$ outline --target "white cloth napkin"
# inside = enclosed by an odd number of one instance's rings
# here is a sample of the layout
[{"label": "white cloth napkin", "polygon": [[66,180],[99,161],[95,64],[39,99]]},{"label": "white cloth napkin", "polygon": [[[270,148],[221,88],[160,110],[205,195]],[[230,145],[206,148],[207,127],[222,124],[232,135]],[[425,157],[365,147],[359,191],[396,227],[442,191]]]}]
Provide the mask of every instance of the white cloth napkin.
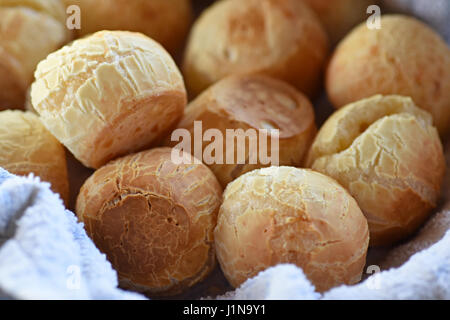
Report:
[{"label": "white cloth napkin", "polygon": [[245,299],[257,300],[276,299],[290,299],[313,300],[323,299],[328,300],[341,300],[346,299],[361,300],[374,300],[435,299],[450,299],[450,231],[448,231],[443,239],[429,248],[412,256],[409,261],[400,267],[377,273],[359,284],[352,286],[340,286],[322,294],[315,292],[313,285],[308,281],[301,269],[293,265],[279,265],[262,272],[252,279],[248,280],[238,289],[223,296],[218,297],[218,299],[234,299],[238,300]]},{"label": "white cloth napkin", "polygon": [[4,170],[0,168],[0,298],[27,299],[143,299],[140,295],[123,291],[117,288],[117,275],[104,255],[100,253],[91,240],[87,236],[82,224],[78,223],[73,213],[65,209],[59,196],[50,191],[49,184],[40,182],[38,178],[31,177],[18,177],[10,175]]}]

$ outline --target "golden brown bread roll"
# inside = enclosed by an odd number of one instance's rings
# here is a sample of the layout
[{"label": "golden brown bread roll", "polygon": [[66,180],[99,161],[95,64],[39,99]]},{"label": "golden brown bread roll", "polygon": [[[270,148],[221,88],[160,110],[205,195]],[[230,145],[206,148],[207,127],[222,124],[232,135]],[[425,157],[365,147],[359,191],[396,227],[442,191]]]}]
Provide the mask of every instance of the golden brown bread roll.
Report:
[{"label": "golden brown bread roll", "polygon": [[78,160],[88,167],[97,168],[116,157],[147,148],[161,137],[165,136],[181,117],[187,101],[185,88],[181,74],[171,57],[158,43],[139,33],[115,31],[104,31],[76,41],[51,54],[39,64],[36,73],[36,80],[32,86],[31,98],[34,109],[39,113],[44,124],[52,134],[66,146]]},{"label": "golden brown bread roll", "polygon": [[[300,166],[305,155],[308,150],[317,131],[314,119],[314,110],[308,99],[294,88],[284,82],[261,75],[235,75],[223,79],[205,91],[185,108],[185,113],[177,128],[188,129],[191,137],[191,153],[195,151],[194,140],[203,138],[196,136],[194,121],[201,122],[203,136],[208,129],[218,129],[223,136],[222,151],[222,162],[207,163],[216,176],[223,187],[239,176],[255,169],[270,165],[270,163],[264,163],[258,153],[263,143],[267,143],[268,157],[272,147],[270,134],[266,139],[259,136],[259,129],[279,129],[279,165]],[[242,129],[241,133],[236,132],[237,136],[245,137],[247,130],[254,130],[254,138],[257,142],[257,148],[252,152],[248,140],[242,139],[240,144],[236,138],[233,149],[227,142],[227,129]],[[234,151],[234,161],[226,162],[226,153]],[[245,161],[238,162],[238,151],[245,152]],[[204,140],[202,146],[203,154],[212,142]],[[179,143],[171,140],[168,145],[174,146]],[[251,158],[257,160],[252,162]]]},{"label": "golden brown bread roll", "polygon": [[38,117],[31,112],[13,111],[2,111],[0,114],[0,166],[12,173],[18,175],[26,175],[33,173],[44,181],[51,183],[51,187],[53,191],[59,194],[66,204],[68,203],[69,191],[69,187],[65,151],[63,147],[45,128]]},{"label": "golden brown bread roll", "polygon": [[310,6],[314,10],[325,27],[330,37],[331,42],[335,44],[340,40],[356,25],[368,17],[367,12],[368,7],[377,3],[377,0],[302,0]]},{"label": "golden brown bread roll", "polygon": [[50,53],[58,48],[70,39],[70,33],[65,26],[65,14],[63,6],[59,0],[0,0],[0,110],[11,108],[22,108],[25,100],[26,90],[33,80],[33,74],[37,64]]},{"label": "golden brown bread roll", "polygon": [[365,24],[360,25],[340,43],[330,62],[327,72],[326,86],[328,94],[334,106],[338,108],[355,101],[377,94],[397,94],[411,97],[418,106],[430,112],[442,137],[450,130],[450,49],[439,35],[423,23],[413,18],[399,15],[387,15],[381,17],[381,29],[369,30]]},{"label": "golden brown bread roll", "polygon": [[316,14],[299,0],[223,0],[215,3],[202,14],[193,27],[187,46],[183,68],[188,88],[191,94],[196,95],[215,82],[231,74],[260,73],[272,76],[287,81],[301,91],[310,96],[315,94],[320,85],[321,73],[328,52],[328,37]]},{"label": "golden brown bread roll", "polygon": [[81,29],[77,31],[79,36],[84,36],[91,33],[104,30],[120,30],[140,32],[145,34],[162,44],[167,50],[174,52],[182,46],[188,33],[192,18],[191,0],[86,0],[64,0],[67,6],[74,4],[79,6],[81,10]]},{"label": "golden brown bread roll", "polygon": [[105,253],[119,275],[119,279],[122,287],[154,295],[163,295],[176,294],[202,280],[215,266],[215,251],[213,237],[213,230],[216,224],[218,210],[221,203],[222,189],[211,171],[202,164],[185,164],[177,165],[171,161],[171,148],[158,148],[114,160],[95,172],[82,187],[77,200],[76,211],[79,218],[85,225],[87,232],[101,251]]},{"label": "golden brown bread roll", "polygon": [[436,129],[432,124],[432,117],[426,112],[418,108],[409,97],[377,95],[348,105],[333,114],[320,129],[308,155],[307,165],[313,169],[333,177],[354,196],[368,220],[371,236],[371,245],[387,245],[404,238],[416,230],[424,221],[437,203],[445,169],[445,163],[442,145]]},{"label": "golden brown bread roll", "polygon": [[367,222],[356,202],[349,193],[331,178],[313,171],[288,167],[271,167],[253,171],[240,177],[228,185],[223,196],[223,203],[220,208],[217,226],[214,233],[218,259],[224,273],[231,284],[236,287],[266,268],[282,263],[293,263],[302,268],[305,274],[314,285],[318,291],[324,291],[337,285],[357,283],[361,278],[369,241],[369,234]]}]

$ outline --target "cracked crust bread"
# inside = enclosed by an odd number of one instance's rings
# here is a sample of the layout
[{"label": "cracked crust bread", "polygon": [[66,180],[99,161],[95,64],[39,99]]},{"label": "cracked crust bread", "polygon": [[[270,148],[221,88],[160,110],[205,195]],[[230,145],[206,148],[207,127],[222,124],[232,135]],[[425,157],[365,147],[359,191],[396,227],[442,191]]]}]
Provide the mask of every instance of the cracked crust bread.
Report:
[{"label": "cracked crust bread", "polygon": [[64,0],[66,5],[79,5],[81,12],[81,29],[77,30],[78,36],[82,37],[89,34],[104,30],[122,30],[138,32],[145,34],[161,44],[169,51],[173,53],[182,46],[188,33],[192,18],[191,0],[85,0]]},{"label": "cracked crust bread", "polygon": [[217,226],[214,233],[218,260],[227,279],[235,287],[264,270],[279,263],[291,263],[301,267],[305,274],[320,292],[342,284],[354,284],[360,281],[365,261],[369,240],[369,234],[367,221],[355,201],[345,189],[332,179],[322,174],[309,170],[290,167],[271,167],[252,171],[240,177],[228,185],[224,193],[223,202],[220,208]]},{"label": "cracked crust bread", "polygon": [[13,174],[25,176],[31,173],[41,178],[41,180],[51,183],[51,189],[55,192],[59,194],[66,204],[68,203],[69,193],[69,186],[66,160],[64,147],[47,131],[37,116],[30,112],[14,111],[7,110],[0,112],[0,166]]},{"label": "cracked crust bread", "polygon": [[40,115],[45,126],[59,140],[87,167],[98,168],[112,159],[137,151],[146,149],[166,135],[182,116],[187,100],[183,79],[172,58],[157,42],[139,33],[120,31],[103,31],[76,41],[51,54],[39,64],[36,73],[36,81],[32,84],[31,97],[33,107]]},{"label": "cracked crust bread", "polygon": [[0,110],[16,108],[22,108],[25,102],[26,90],[33,81],[33,75],[37,64],[49,54],[71,39],[71,35],[65,26],[65,14],[63,5],[57,0],[0,0]]},{"label": "cracked crust bread", "polygon": [[314,12],[309,7],[298,0],[221,0],[210,6],[195,23],[188,41],[183,67],[189,93],[195,96],[217,81],[232,74],[261,73],[286,81],[310,97],[316,94],[320,85],[321,77],[329,47],[327,34]]},{"label": "cracked crust bread", "polygon": [[[308,98],[291,86],[281,81],[261,75],[234,75],[221,80],[204,92],[188,105],[178,127],[189,130],[191,137],[200,138],[195,136],[194,121],[201,121],[203,132],[210,129],[219,130],[223,137],[222,157],[226,160],[226,154],[230,147],[226,144],[227,129],[237,130],[241,128],[244,132],[239,136],[245,136],[245,132],[250,129],[254,130],[255,134],[251,141],[257,143],[258,149],[254,151],[258,153],[264,140],[257,137],[260,129],[279,129],[279,165],[300,166],[312,142],[317,131],[313,107]],[[245,163],[225,164],[215,163],[207,164],[214,173],[223,187],[244,173],[266,166],[271,164],[262,164],[260,156],[257,156],[257,163],[252,164],[249,160],[254,156],[250,154],[250,140],[246,138],[246,142],[239,144],[236,139],[234,146],[234,156],[236,161],[238,151],[245,151]],[[267,150],[271,151],[271,134],[267,138]],[[203,141],[203,153],[212,142]],[[175,146],[178,142],[169,141],[168,145]],[[194,141],[192,141],[190,150],[194,153]]]},{"label": "cracked crust bread", "polygon": [[77,199],[76,210],[78,217],[85,225],[86,231],[100,250],[106,255],[118,273],[121,287],[138,291],[154,296],[160,296],[177,294],[204,279],[215,266],[215,252],[213,234],[223,190],[212,172],[202,164],[183,164],[177,165],[171,161],[172,148],[158,148],[120,158],[109,163],[95,172],[84,184]]},{"label": "cracked crust bread", "polygon": [[437,130],[433,125],[431,115],[417,107],[410,97],[377,95],[348,105],[334,113],[320,129],[308,155],[307,166],[335,179],[350,192],[357,201],[368,220],[371,237],[371,245],[388,245],[405,238],[416,230],[427,218],[437,204],[445,169],[445,162],[442,145]]},{"label": "cracked crust bread", "polygon": [[450,49],[441,37],[433,30],[423,23],[413,18],[400,15],[386,15],[381,18],[381,29],[369,30],[365,23],[356,28],[340,43],[332,57],[327,70],[326,79],[326,85],[328,96],[335,107],[339,108],[349,103],[378,94],[395,94],[411,97],[418,106],[432,114],[434,122],[443,138],[450,131]]},{"label": "cracked crust bread", "polygon": [[335,44],[340,40],[355,26],[367,18],[368,16],[366,12],[368,7],[377,3],[377,0],[301,0],[307,4],[315,11],[328,33],[332,43]]}]

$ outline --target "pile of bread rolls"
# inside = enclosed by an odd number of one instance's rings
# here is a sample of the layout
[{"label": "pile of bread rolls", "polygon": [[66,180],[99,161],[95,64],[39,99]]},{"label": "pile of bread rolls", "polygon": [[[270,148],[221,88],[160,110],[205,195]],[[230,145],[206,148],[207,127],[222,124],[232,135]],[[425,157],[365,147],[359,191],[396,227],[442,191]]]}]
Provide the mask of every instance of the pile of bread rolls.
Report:
[{"label": "pile of bread rolls", "polygon": [[[78,197],[74,209],[90,237],[117,270],[121,287],[157,297],[179,294],[203,281],[218,264],[229,283],[235,287],[267,268],[282,262],[299,265],[319,292],[344,284],[360,282],[369,246],[392,246],[417,231],[438,205],[445,166],[442,143],[450,132],[450,48],[434,30],[414,18],[401,15],[381,15],[380,28],[368,28],[366,10],[374,1],[348,0],[324,1],[294,0],[221,0],[213,2],[194,20],[195,0],[35,0],[0,0],[0,111],[0,153],[0,166],[18,175],[33,173],[49,183],[67,204],[69,183],[66,152],[70,152],[84,167],[96,170],[79,190],[70,190]],[[202,160],[213,139],[203,137],[208,131],[225,136],[230,129],[239,133],[231,153],[244,150],[244,163],[219,163]],[[252,138],[245,132],[263,130],[277,140],[278,163],[250,162],[256,151],[249,148]],[[336,110],[323,124],[317,123],[315,102],[324,88]],[[78,5],[81,13],[81,30],[69,30],[65,24],[67,6]],[[193,137],[189,151],[177,149],[173,133],[183,129]],[[224,143],[214,151],[225,154],[230,151]],[[31,111],[5,109],[23,109],[28,98]],[[261,135],[252,141],[261,144]]]}]

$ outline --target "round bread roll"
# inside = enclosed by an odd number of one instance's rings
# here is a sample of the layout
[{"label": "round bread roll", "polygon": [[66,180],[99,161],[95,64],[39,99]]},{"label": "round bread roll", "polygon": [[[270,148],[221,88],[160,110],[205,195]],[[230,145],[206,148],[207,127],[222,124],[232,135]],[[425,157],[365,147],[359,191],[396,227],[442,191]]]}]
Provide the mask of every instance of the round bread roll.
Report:
[{"label": "round bread roll", "polygon": [[104,31],[76,41],[51,54],[39,64],[36,73],[36,81],[32,84],[31,96],[33,108],[39,113],[44,124],[53,135],[57,138],[87,167],[98,168],[110,160],[122,155],[145,149],[167,134],[180,118],[187,102],[186,92],[181,74],[171,57],[159,44],[142,34],[118,31]]},{"label": "round bread roll", "polygon": [[7,110],[0,112],[0,166],[12,173],[18,175],[27,175],[32,173],[40,177],[42,181],[49,182],[53,191],[59,194],[66,204],[68,204],[69,192],[69,186],[65,153],[63,146],[47,131],[37,116],[30,112],[14,111]]},{"label": "round bread roll", "polygon": [[0,0],[0,110],[11,108],[22,108],[25,102],[26,90],[32,82],[36,65],[50,53],[57,49],[70,39],[70,34],[65,26],[64,9],[59,0]]},{"label": "round bread roll", "polygon": [[314,95],[320,86],[321,74],[328,51],[328,38],[326,32],[315,14],[309,7],[298,0],[223,0],[217,2],[205,11],[195,24],[188,41],[183,68],[188,88],[192,95],[197,95],[213,83],[231,74],[260,73],[287,81],[301,91],[310,96]]},{"label": "round bread roll", "polygon": [[122,30],[139,32],[143,33],[162,44],[169,52],[174,52],[182,46],[188,33],[192,18],[191,0],[86,0],[64,0],[67,6],[71,5],[75,5],[79,6],[82,15],[81,22],[81,29],[77,31],[79,36],[84,36],[98,31],[107,30]]},{"label": "round bread roll", "polygon": [[119,275],[120,284],[124,288],[159,296],[176,294],[204,279],[215,265],[215,251],[213,233],[221,200],[222,190],[213,173],[204,164],[175,164],[171,159],[172,150],[168,148],[158,148],[115,160],[96,171],[84,184],[77,199],[76,210],[78,217],[85,225],[86,231],[100,250],[105,253]]},{"label": "round bread roll", "polygon": [[329,34],[331,42],[334,44],[340,40],[356,25],[368,17],[367,12],[368,7],[377,3],[377,0],[302,0],[306,3],[315,11]]},{"label": "round bread roll", "polygon": [[314,285],[318,291],[325,291],[340,284],[354,284],[360,281],[365,261],[369,240],[369,234],[367,222],[356,202],[347,191],[332,179],[319,173],[308,170],[289,167],[271,167],[253,171],[240,177],[228,185],[224,194],[223,203],[220,208],[217,226],[214,232],[218,260],[227,279],[235,287],[267,268],[282,263],[292,263],[302,268],[305,274]]},{"label": "round bread roll", "polygon": [[378,94],[397,94],[411,97],[418,106],[430,112],[442,137],[450,130],[450,50],[441,37],[431,29],[421,22],[413,18],[399,15],[388,15],[381,18],[381,29],[370,30],[364,23],[358,27],[340,43],[330,62],[327,72],[326,86],[329,98],[337,109],[349,103]]},{"label": "round bread roll", "polygon": [[[300,166],[312,142],[317,131],[314,119],[314,111],[312,105],[306,97],[289,85],[281,81],[260,75],[235,75],[223,79],[205,91],[187,107],[178,128],[187,129],[191,137],[190,152],[199,158],[195,153],[195,141],[202,140],[202,148],[203,162],[207,164],[214,173],[223,187],[242,174],[271,164],[264,160],[260,152],[263,144],[267,145],[267,155],[272,162],[276,160],[271,153],[272,145],[272,136],[271,129],[279,129],[278,149],[274,146],[274,152],[278,152],[278,165]],[[201,138],[211,129],[217,131],[223,137],[220,146],[222,157],[213,158],[214,162],[206,160],[207,148],[211,148],[211,142]],[[232,129],[238,138],[234,139],[234,145],[229,145],[227,130]],[[202,137],[195,132],[195,122],[200,122],[202,129]],[[267,129],[268,136],[260,136],[260,129]],[[227,154],[232,151],[232,161],[227,161]],[[170,141],[168,145],[175,146],[178,142]],[[242,153],[243,157],[239,160],[238,153]],[[252,150],[251,145],[257,146]]]},{"label": "round bread roll", "polygon": [[5,7],[26,8],[33,11],[38,12],[44,13],[44,14],[52,17],[59,22],[64,25],[66,24],[66,17],[65,8],[61,1],[62,0],[0,0],[0,7]]},{"label": "round bread roll", "polygon": [[442,145],[436,129],[432,123],[432,117],[426,112],[418,108],[409,97],[377,95],[348,105],[332,115],[320,130],[308,154],[307,165],[313,169],[334,178],[352,194],[355,198],[368,220],[371,237],[371,245],[388,245],[404,238],[412,233],[423,223],[437,203],[445,169],[445,162]]}]

